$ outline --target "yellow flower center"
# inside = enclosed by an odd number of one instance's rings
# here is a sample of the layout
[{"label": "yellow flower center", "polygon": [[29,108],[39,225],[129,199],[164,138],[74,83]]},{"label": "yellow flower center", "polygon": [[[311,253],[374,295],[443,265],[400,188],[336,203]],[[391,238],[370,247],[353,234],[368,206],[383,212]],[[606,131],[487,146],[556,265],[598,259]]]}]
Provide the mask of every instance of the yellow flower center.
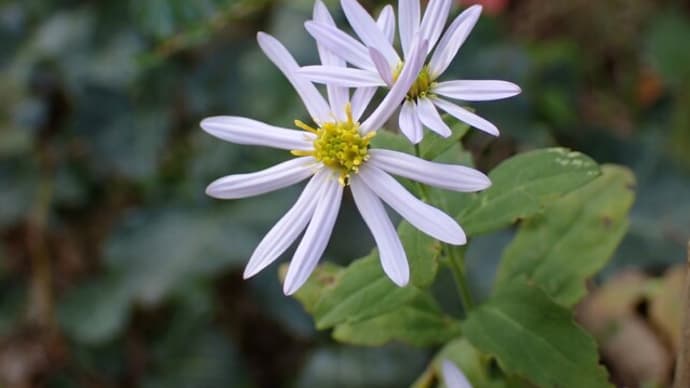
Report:
[{"label": "yellow flower center", "polygon": [[374,131],[361,135],[359,131],[359,123],[353,120],[350,104],[346,105],[347,121],[341,122],[337,121],[324,123],[317,130],[299,120],[294,121],[297,127],[315,134],[314,147],[312,151],[293,150],[292,154],[299,156],[311,156],[324,164],[339,173],[339,182],[343,185],[348,185],[351,174],[358,172],[361,165],[369,159],[369,143],[375,135]]},{"label": "yellow flower center", "polygon": [[[406,98],[409,100],[416,100],[417,98],[421,98],[426,97],[431,94],[431,91],[434,81],[429,71],[428,65],[425,65],[420,71],[415,81],[410,88],[407,94]],[[402,70],[403,65],[401,62],[394,71],[393,78],[394,82],[397,80]]]}]

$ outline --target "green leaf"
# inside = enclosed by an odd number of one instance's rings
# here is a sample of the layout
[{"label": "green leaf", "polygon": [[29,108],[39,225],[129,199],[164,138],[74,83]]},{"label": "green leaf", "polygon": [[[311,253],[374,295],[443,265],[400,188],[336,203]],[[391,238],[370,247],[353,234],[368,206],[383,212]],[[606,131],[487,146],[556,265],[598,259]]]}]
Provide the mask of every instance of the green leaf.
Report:
[{"label": "green leaf", "polygon": [[[468,132],[470,127],[466,124],[453,119],[453,123],[449,123],[449,127],[451,128],[451,135],[446,138],[440,136],[434,133],[426,133],[420,145],[421,157],[428,160],[434,160],[451,148],[459,143],[460,139]],[[449,122],[448,118],[445,122]]]},{"label": "green leaf", "polygon": [[371,141],[372,148],[382,148],[402,152],[410,154],[414,154],[414,148],[407,138],[400,134],[382,130],[381,131],[377,131],[375,137]]},{"label": "green leaf", "polygon": [[411,284],[406,287],[398,287],[383,272],[376,250],[367,256],[354,261],[346,268],[337,271],[334,267],[319,266],[302,289],[296,293],[296,297],[314,317],[317,328],[324,329],[346,322],[356,322],[390,312],[415,297],[418,293],[417,287],[426,287],[432,284],[438,269],[438,257],[440,253],[440,243],[418,231],[403,221],[398,229],[411,269]]},{"label": "green leaf", "polygon": [[546,204],[579,187],[599,176],[599,168],[593,160],[580,153],[561,148],[550,148],[523,153],[507,160],[501,164],[489,174],[493,185],[487,190],[471,197],[460,212],[458,218],[469,235],[477,235],[505,227],[521,219],[532,216],[540,212]]},{"label": "green leaf", "polygon": [[553,203],[543,215],[529,220],[522,225],[516,237],[505,251],[499,268],[497,284],[498,288],[510,283],[521,277],[525,277],[529,283],[539,286],[552,298],[566,307],[574,305],[586,292],[585,281],[603,267],[610,258],[625,234],[628,226],[627,216],[634,199],[633,189],[635,182],[633,174],[626,168],[609,165],[602,167],[602,175],[588,184]]},{"label": "green leaf", "polygon": [[487,363],[482,354],[464,338],[459,338],[450,342],[437,354],[424,372],[415,382],[411,388],[422,388],[429,387],[435,379],[442,379],[442,361],[447,360],[452,362],[459,368],[472,384],[474,387],[497,388],[505,388],[506,384],[501,380],[490,376]]},{"label": "green leaf", "polygon": [[605,369],[598,364],[598,355],[595,342],[585,331],[575,324],[571,312],[553,301],[538,288],[529,286],[521,282],[516,282],[511,285],[504,287],[487,302],[470,312],[466,321],[462,323],[463,333],[474,346],[484,352],[495,356],[504,371],[524,376],[538,385],[548,387],[586,387],[591,388],[610,387]]},{"label": "green leaf", "polygon": [[416,296],[404,305],[393,311],[370,319],[353,323],[344,323],[336,326],[333,335],[335,339],[341,342],[357,345],[378,346],[396,340],[415,346],[429,346],[443,343],[460,334],[459,322],[444,314],[432,296],[426,293],[418,292]]}]

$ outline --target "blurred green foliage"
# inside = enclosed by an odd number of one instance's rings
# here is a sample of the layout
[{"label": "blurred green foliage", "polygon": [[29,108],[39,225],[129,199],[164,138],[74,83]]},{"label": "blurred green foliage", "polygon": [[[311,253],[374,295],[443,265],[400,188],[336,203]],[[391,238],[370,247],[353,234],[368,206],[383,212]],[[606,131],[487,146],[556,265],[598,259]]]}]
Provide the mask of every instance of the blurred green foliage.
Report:
[{"label": "blurred green foliage", "polygon": [[[0,299],[0,385],[63,387],[148,387],[287,386],[396,387],[411,383],[422,372],[432,354],[400,344],[375,349],[336,345],[325,333],[317,333],[297,302],[281,295],[276,265],[252,281],[241,280],[241,270],[254,245],[297,196],[293,189],[239,202],[209,200],[203,193],[204,186],[221,175],[260,169],[289,156],[267,150],[238,147],[210,138],[197,127],[201,117],[232,113],[286,126],[306,115],[290,85],[261,53],[253,37],[260,29],[277,35],[303,65],[316,62],[316,52],[302,25],[310,16],[312,1],[240,0],[153,0],[147,1],[11,0],[0,3]],[[464,142],[479,169],[489,170],[513,153],[560,144],[581,151],[600,161],[628,165],[637,177],[637,195],[629,231],[607,273],[632,264],[654,272],[682,260],[690,226],[690,10],[685,2],[666,0],[551,2],[518,0],[498,16],[484,16],[448,72],[466,78],[497,78],[516,82],[525,90],[519,98],[474,106],[499,126],[503,136],[495,140],[473,132]],[[326,258],[343,265],[368,253],[373,243],[347,199],[336,230]],[[482,294],[508,239],[504,234],[478,237],[467,256],[477,294]],[[450,293],[452,284],[441,282],[437,294]],[[383,1],[362,1],[373,10]],[[454,311],[451,301],[443,309]]]}]

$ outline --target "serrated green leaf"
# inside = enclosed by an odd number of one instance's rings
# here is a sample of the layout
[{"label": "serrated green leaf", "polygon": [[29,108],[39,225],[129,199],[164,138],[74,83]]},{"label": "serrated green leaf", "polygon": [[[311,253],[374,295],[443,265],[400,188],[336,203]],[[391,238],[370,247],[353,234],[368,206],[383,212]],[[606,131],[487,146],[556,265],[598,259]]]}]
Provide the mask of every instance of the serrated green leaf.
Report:
[{"label": "serrated green leaf", "polygon": [[459,322],[444,314],[432,296],[418,291],[416,296],[405,304],[394,311],[366,320],[353,323],[344,323],[336,326],[333,335],[335,339],[341,342],[357,345],[378,346],[396,340],[404,342],[414,346],[429,346],[443,343],[460,334]]},{"label": "serrated green leaf", "polygon": [[398,229],[411,269],[411,284],[406,287],[398,287],[383,272],[376,250],[366,257],[356,260],[346,268],[337,271],[319,266],[303,288],[294,295],[314,317],[317,328],[324,329],[346,322],[356,322],[390,312],[418,295],[418,287],[426,287],[432,284],[438,269],[438,257],[440,253],[440,244],[403,221]]},{"label": "serrated green leaf", "polygon": [[550,148],[523,153],[507,160],[501,164],[489,174],[493,185],[487,190],[469,198],[460,212],[458,218],[469,235],[477,235],[505,227],[520,219],[532,216],[540,212],[546,204],[583,185],[597,177],[600,172],[596,163],[586,155],[561,148]]},{"label": "serrated green leaf", "polygon": [[634,199],[633,188],[636,182],[633,175],[627,168],[608,165],[602,167],[602,175],[593,181],[553,203],[543,215],[527,221],[523,224],[514,240],[505,250],[498,273],[497,288],[501,287],[523,276],[531,284],[539,285],[552,299],[565,306],[573,306],[586,292],[585,281],[603,267],[612,255],[626,232],[628,225],[627,216]]},{"label": "serrated green leaf", "polygon": [[461,324],[464,336],[481,351],[495,356],[504,371],[524,376],[538,385],[548,387],[586,387],[590,388],[611,387],[605,369],[598,364],[598,355],[595,342],[583,329],[576,325],[571,312],[553,301],[541,290],[520,282],[516,282],[508,286],[504,287],[487,302],[470,312],[466,321]]}]

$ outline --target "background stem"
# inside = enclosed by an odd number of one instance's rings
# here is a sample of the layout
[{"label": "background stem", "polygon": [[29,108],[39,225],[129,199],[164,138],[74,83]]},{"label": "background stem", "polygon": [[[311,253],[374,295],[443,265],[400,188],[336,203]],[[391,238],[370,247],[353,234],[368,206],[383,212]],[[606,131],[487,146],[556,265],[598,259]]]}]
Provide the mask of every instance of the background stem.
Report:
[{"label": "background stem", "polygon": [[453,274],[458,292],[465,314],[473,308],[474,304],[473,300],[467,281],[464,259],[464,251],[460,247],[444,244],[444,248],[447,254],[450,268]]},{"label": "background stem", "polygon": [[685,291],[683,296],[684,300],[684,311],[680,344],[676,364],[674,388],[685,388],[690,387],[690,240],[688,243],[688,251],[686,263],[687,267],[685,283]]}]

